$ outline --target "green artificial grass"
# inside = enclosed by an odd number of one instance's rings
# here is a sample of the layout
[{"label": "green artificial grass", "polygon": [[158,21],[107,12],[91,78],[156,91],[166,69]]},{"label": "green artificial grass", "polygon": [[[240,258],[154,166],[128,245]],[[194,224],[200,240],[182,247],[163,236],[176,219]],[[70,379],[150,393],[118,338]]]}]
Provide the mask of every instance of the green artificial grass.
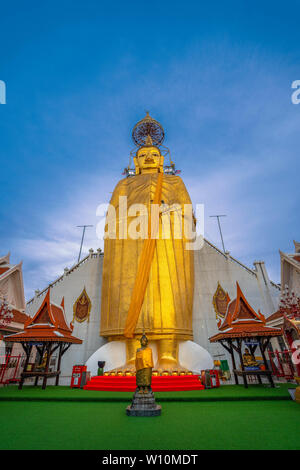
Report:
[{"label": "green artificial grass", "polygon": [[0,449],[110,449],[106,452],[117,449],[173,450],[180,449],[188,450],[215,449],[300,449],[299,431],[300,427],[300,406],[296,402],[290,401],[264,401],[174,402],[166,402],[162,404],[162,416],[153,418],[143,418],[127,417],[125,413],[126,404],[121,402],[81,402],[77,403],[67,402],[32,401],[26,402],[0,402],[0,426],[1,432]]},{"label": "green artificial grass", "polygon": [[300,449],[300,406],[291,400],[288,391],[295,384],[281,384],[275,388],[271,388],[266,385],[250,385],[247,390],[242,386],[230,385],[208,390],[184,392],[155,392],[155,398],[162,406],[162,416],[153,418],[143,418],[127,417],[125,411],[133,396],[133,392],[101,392],[50,386],[43,390],[39,387],[26,386],[21,390],[14,386],[0,388],[0,449],[86,449],[171,450],[182,449],[186,450],[217,449]]},{"label": "green artificial grass", "polygon": [[[279,400],[291,400],[287,389],[297,386],[293,384],[281,384],[272,389],[267,385],[250,385],[248,389],[241,385],[225,385],[218,388],[212,389],[182,392],[155,392],[156,400],[160,402],[175,401],[175,402],[182,401],[224,401]],[[53,386],[48,386],[44,391],[40,387],[24,386],[22,390],[18,390],[17,386],[0,387],[0,401],[29,401],[69,401],[96,402],[100,401],[109,402],[130,402],[133,394],[132,392],[103,392],[77,389],[61,386],[57,387]]]}]

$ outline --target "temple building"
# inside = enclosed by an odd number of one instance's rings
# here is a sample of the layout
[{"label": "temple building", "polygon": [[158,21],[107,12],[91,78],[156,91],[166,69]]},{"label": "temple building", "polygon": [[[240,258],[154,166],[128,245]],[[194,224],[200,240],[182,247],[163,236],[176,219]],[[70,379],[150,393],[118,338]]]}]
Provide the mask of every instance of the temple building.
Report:
[{"label": "temple building", "polygon": [[282,292],[288,286],[289,291],[293,291],[296,295],[300,296],[300,243],[295,241],[294,240],[295,253],[284,253],[280,250],[281,270],[281,284]]},{"label": "temple building", "polygon": [[[279,308],[270,316],[268,317],[267,322],[269,326],[278,327],[283,327],[284,323],[284,313],[287,309],[290,300],[289,297],[294,294],[298,299],[300,296],[300,243],[295,241],[294,242],[295,253],[285,253],[279,250],[281,266],[281,300],[279,304]],[[272,350],[283,351],[289,349],[289,346],[285,335],[272,339],[271,344]]]},{"label": "temple building", "polygon": [[6,335],[12,333],[16,333],[23,330],[25,322],[29,319],[28,315],[25,312],[25,302],[22,267],[22,263],[15,265],[10,263],[10,252],[7,255],[0,257],[0,299],[5,302],[12,314],[12,317],[8,323],[0,328],[0,355],[7,353],[17,354],[22,353],[22,348],[17,344],[5,344],[2,338]]},{"label": "temple building", "polygon": [[[229,352],[231,356],[233,373],[235,378],[235,383],[238,384],[238,378],[240,375],[243,379],[246,388],[248,385],[247,376],[253,377],[257,379],[259,383],[262,383],[261,376],[267,376],[273,388],[274,384],[272,377],[272,372],[269,368],[266,356],[266,350],[272,337],[277,337],[282,335],[282,328],[266,326],[266,318],[258,309],[257,313],[248,302],[237,281],[237,290],[236,297],[232,300],[219,284],[214,299],[214,306],[220,318],[218,325],[219,332],[208,339],[213,343],[218,342]],[[258,347],[262,362],[261,367],[253,354]],[[249,346],[250,350],[244,346]]]},{"label": "temple building", "polygon": [[[25,379],[35,379],[35,386],[38,385],[39,378],[43,379],[42,389],[46,388],[48,378],[55,378],[55,386],[59,385],[59,379],[61,371],[62,357],[72,344],[80,344],[83,342],[72,335],[73,327],[72,323],[67,325],[64,308],[64,297],[59,305],[54,304],[50,298],[50,288],[49,288],[41,306],[32,319],[29,317],[24,326],[24,330],[14,334],[7,335],[3,338],[8,344],[17,343],[21,344],[26,355],[26,358],[20,381],[19,388],[21,389]],[[34,363],[31,363],[33,349],[35,357]],[[52,356],[56,351],[56,357]],[[36,352],[38,352],[38,356],[36,358]]]}]

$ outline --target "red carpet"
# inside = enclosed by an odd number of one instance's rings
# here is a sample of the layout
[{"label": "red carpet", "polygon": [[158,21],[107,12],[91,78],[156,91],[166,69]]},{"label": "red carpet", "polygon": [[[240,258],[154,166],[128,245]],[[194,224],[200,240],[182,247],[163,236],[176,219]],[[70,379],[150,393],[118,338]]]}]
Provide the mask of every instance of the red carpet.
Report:
[{"label": "red carpet", "polygon": [[[187,375],[183,376],[152,376],[152,389],[154,392],[163,391],[178,391],[201,390],[205,388],[202,384],[198,375]],[[135,391],[136,385],[136,376],[94,376],[84,387],[85,390],[112,391]]]}]

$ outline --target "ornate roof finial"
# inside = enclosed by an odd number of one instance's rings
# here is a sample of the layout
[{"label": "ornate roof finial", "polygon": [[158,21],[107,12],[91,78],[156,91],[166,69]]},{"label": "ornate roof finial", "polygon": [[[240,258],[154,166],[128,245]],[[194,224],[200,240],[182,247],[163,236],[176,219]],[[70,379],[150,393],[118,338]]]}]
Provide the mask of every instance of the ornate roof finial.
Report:
[{"label": "ornate roof finial", "polygon": [[163,128],[159,122],[154,119],[150,116],[149,111],[146,111],[146,116],[135,125],[132,132],[132,137],[135,144],[140,147],[144,145],[150,145],[147,142],[149,136],[152,140],[152,145],[161,145],[164,139],[164,132]]}]

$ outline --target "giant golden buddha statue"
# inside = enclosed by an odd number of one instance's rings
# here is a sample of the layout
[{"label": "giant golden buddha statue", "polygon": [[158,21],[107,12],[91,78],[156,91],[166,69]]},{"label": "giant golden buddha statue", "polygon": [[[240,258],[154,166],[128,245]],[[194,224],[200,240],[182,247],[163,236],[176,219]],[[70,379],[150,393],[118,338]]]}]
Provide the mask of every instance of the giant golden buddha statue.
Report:
[{"label": "giant golden buddha statue", "polygon": [[[186,242],[190,241],[179,227],[184,226],[184,205],[191,207],[191,200],[182,179],[176,175],[172,163],[168,168],[168,173],[164,172],[164,159],[162,142],[164,135],[161,125],[147,114],[146,117],[136,125],[133,131],[133,138],[137,146],[134,156],[135,174],[122,179],[115,188],[110,203],[115,210],[117,223],[114,236],[107,235],[104,244],[104,262],[103,267],[100,335],[106,337],[110,341],[126,341],[126,363],[122,369],[134,369],[135,357],[141,335],[145,332],[150,342],[155,341],[157,345],[158,361],[154,368],[163,371],[181,370],[178,360],[178,341],[193,339],[192,320],[194,277],[194,259],[193,251],[186,248]],[[141,226],[143,221],[147,223],[146,233],[142,229],[138,237],[129,236],[133,227]],[[148,217],[155,205],[161,206],[157,219]],[[127,212],[121,206],[126,196]],[[193,225],[193,214],[185,215]],[[105,222],[109,223],[109,213]]]}]

